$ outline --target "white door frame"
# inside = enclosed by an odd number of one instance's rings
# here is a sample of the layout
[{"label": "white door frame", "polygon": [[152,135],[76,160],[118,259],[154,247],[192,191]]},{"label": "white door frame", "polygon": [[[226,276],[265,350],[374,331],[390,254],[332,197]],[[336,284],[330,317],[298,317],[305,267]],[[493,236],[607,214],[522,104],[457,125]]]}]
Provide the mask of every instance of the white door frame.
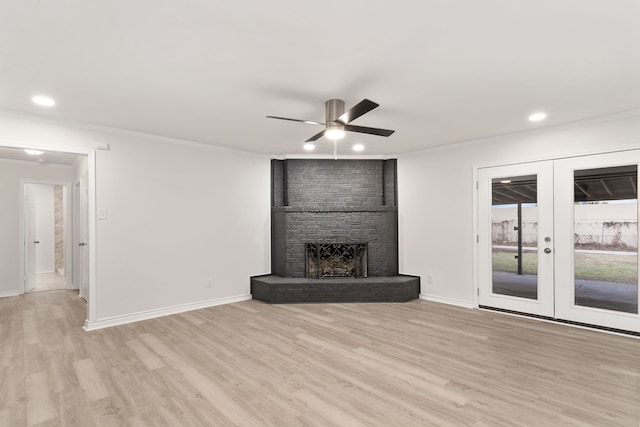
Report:
[{"label": "white door frame", "polygon": [[[91,148],[86,148],[62,146],[52,146],[41,144],[26,143],[5,141],[0,141],[0,144],[5,147],[25,149],[32,149],[63,152],[88,156],[88,186],[89,198],[88,208],[89,230],[89,288],[87,296],[87,311],[84,328],[87,329],[87,325],[96,321],[97,315],[97,279],[96,272],[97,260],[96,237],[96,162],[96,150]],[[24,255],[23,253],[20,268],[21,274],[24,274]],[[21,252],[23,245],[21,228],[20,237],[20,246]],[[24,282],[21,278],[21,286],[24,287]],[[22,199],[19,206],[22,210]],[[19,220],[22,221],[22,212]]]},{"label": "white door frame", "polygon": [[[73,241],[75,266],[73,271],[74,277],[74,281],[81,297],[87,300],[88,286],[87,282],[83,287],[83,279],[85,276],[85,270],[88,266],[84,266],[84,261],[83,253],[88,251],[87,243],[89,242],[88,223],[88,176],[84,174],[78,177],[73,186],[74,194],[74,212],[77,219],[73,229],[74,237]],[[86,198],[84,210],[82,204],[82,198]],[[80,250],[80,244],[84,245]],[[86,276],[88,278],[88,270]],[[88,228],[85,231],[84,227]]]},{"label": "white door frame", "polygon": [[[25,293],[25,270],[26,270],[24,249],[26,228],[24,223],[25,207],[25,191],[26,185],[32,184],[49,185],[61,185],[66,189],[67,197],[64,208],[64,224],[70,224],[75,221],[70,208],[70,199],[69,195],[72,190],[72,183],[68,181],[42,180],[32,179],[20,179],[19,183],[20,187],[19,221],[20,245],[20,274],[19,278],[20,282],[19,292],[21,295]],[[72,250],[72,238],[71,227],[66,226],[64,230],[64,238],[65,246],[64,257],[65,279],[66,289],[72,289],[71,275],[69,273],[73,264],[72,259],[70,254]]]},{"label": "white door frame", "polygon": [[[487,202],[483,206],[479,206],[478,215],[479,250],[478,303],[482,301],[483,305],[549,317],[554,316],[554,284],[553,253],[544,253],[545,248],[553,249],[553,194],[549,192],[553,187],[553,161],[540,161],[521,164],[483,168],[478,175],[478,200]],[[494,293],[491,263],[492,252],[492,229],[491,225],[492,209],[492,180],[508,177],[526,176],[535,174],[538,185],[537,209],[538,227],[537,262],[538,266],[537,279],[537,299],[532,299]],[[551,239],[548,243],[544,239]]]}]

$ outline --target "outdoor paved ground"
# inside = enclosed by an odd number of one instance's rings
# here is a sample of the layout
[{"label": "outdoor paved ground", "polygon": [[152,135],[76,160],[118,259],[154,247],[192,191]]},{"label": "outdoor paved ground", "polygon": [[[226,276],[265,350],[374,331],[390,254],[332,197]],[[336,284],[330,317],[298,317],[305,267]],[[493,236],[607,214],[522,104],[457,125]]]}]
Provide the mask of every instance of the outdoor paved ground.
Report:
[{"label": "outdoor paved ground", "polygon": [[[579,305],[638,314],[638,288],[636,284],[632,284],[590,280],[576,280],[576,302]],[[533,299],[537,299],[537,275],[519,275],[512,273],[495,271],[493,275],[493,281],[494,293],[503,294]]]}]

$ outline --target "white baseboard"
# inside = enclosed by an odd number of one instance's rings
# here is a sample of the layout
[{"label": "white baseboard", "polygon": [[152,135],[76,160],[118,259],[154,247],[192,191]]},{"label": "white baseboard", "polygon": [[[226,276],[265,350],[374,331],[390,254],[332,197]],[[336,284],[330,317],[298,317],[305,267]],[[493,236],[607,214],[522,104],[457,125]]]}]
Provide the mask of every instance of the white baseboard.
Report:
[{"label": "white baseboard", "polygon": [[13,290],[11,291],[0,291],[0,298],[16,296],[20,295],[20,291],[18,290]]},{"label": "white baseboard", "polygon": [[475,305],[471,302],[443,297],[425,294],[420,294],[420,299],[441,303],[458,306],[466,308],[475,308]]},{"label": "white baseboard", "polygon": [[125,315],[112,317],[98,320],[91,322],[85,321],[84,330],[89,331],[146,320],[169,315],[205,308],[226,304],[238,302],[252,299],[251,294],[232,297],[222,298],[193,303],[178,305],[165,308],[146,311]]}]

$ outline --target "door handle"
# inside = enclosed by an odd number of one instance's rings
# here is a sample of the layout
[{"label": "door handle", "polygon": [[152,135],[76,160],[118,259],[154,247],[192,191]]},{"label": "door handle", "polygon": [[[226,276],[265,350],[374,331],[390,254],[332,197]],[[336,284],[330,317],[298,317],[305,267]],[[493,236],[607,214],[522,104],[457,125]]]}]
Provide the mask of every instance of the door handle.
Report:
[{"label": "door handle", "polygon": [[82,242],[77,245],[81,247],[83,246],[86,246],[86,243]]},{"label": "door handle", "polygon": [[34,241],[34,244],[38,244],[41,242],[38,241]]},{"label": "door handle", "polygon": [[547,254],[551,253],[552,251],[551,249],[547,247],[547,248],[544,249],[544,252]]}]

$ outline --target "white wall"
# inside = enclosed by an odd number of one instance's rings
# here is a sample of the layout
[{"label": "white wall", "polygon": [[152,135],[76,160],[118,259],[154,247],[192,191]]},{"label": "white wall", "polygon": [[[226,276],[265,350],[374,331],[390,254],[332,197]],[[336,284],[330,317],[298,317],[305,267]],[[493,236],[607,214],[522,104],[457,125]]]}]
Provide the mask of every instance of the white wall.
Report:
[{"label": "white wall", "polygon": [[36,239],[40,243],[36,245],[36,273],[51,273],[55,271],[55,241],[54,218],[54,198],[53,185],[33,184],[28,184],[34,187],[35,205],[35,217]]},{"label": "white wall", "polygon": [[[96,248],[97,252],[96,307],[96,323],[120,316],[129,316],[183,305],[204,303],[249,295],[249,276],[268,273],[270,269],[270,202],[269,197],[270,157],[153,136],[47,121],[0,112],[0,143],[23,144],[42,147],[53,146],[92,148],[110,146],[110,150],[96,150],[96,207],[107,209],[107,220],[97,220]],[[213,278],[212,287],[206,287],[209,278]]]},{"label": "white wall", "polygon": [[[476,286],[473,282],[473,212],[474,188],[473,177],[474,167],[490,166],[593,153],[619,149],[640,148],[640,110],[632,112],[591,121],[486,139],[398,156],[399,229],[400,273],[420,275],[423,294],[428,297],[464,304],[472,304],[474,300],[473,294]],[[432,276],[432,284],[427,283],[427,275]]]},{"label": "white wall", "polygon": [[20,203],[21,179],[39,181],[71,181],[73,172],[71,167],[49,165],[47,166],[34,163],[0,159],[0,296],[17,295],[20,289],[20,252],[23,250],[19,227],[20,217]]}]

